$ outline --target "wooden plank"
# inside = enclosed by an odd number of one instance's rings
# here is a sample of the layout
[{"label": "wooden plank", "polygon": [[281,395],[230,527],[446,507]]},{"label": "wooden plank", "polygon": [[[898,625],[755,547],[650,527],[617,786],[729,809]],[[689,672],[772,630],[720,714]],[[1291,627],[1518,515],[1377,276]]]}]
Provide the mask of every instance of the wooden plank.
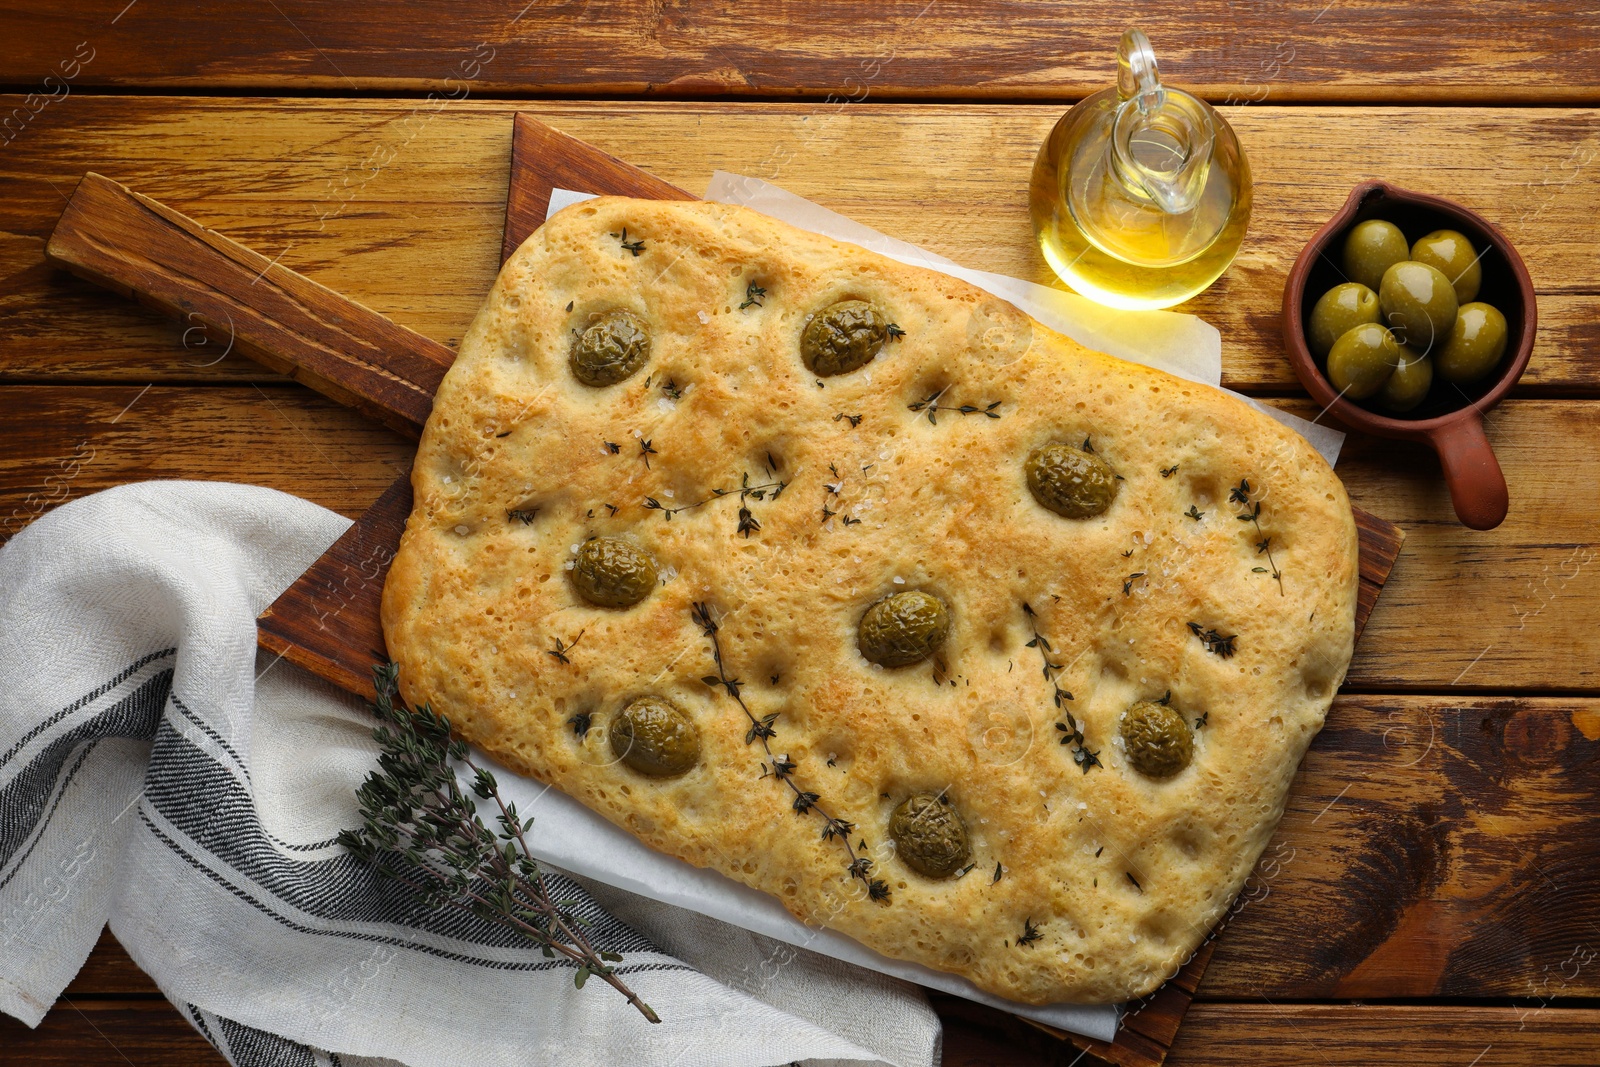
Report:
[{"label": "wooden plank", "polygon": [[[76,96],[46,112],[8,147],[8,192],[0,207],[0,380],[241,381],[266,377],[254,363],[184,337],[184,331],[45,267],[42,245],[81,173],[97,169],[406,326],[450,347],[468,323],[497,271],[507,184],[511,109],[467,100],[439,109],[413,101],[226,101]],[[1452,195],[1497,220],[1522,250],[1540,292],[1540,338],[1519,395],[1599,396],[1600,262],[1593,254],[1594,220],[1600,212],[1600,111],[1563,109],[1352,109],[1247,107],[1232,116],[1252,160],[1257,188],[1256,212],[1239,259],[1217,286],[1191,303],[1223,332],[1225,381],[1230,387],[1263,394],[1301,393],[1282,353],[1278,319],[1283,278],[1299,249],[1357,181],[1377,173],[1403,185]],[[690,192],[700,192],[715,167],[766,177],[876,227],[977,267],[1048,282],[1051,274],[1031,241],[1025,183],[1036,147],[1061,111],[1056,107],[533,103],[531,113]]]},{"label": "wooden plank", "polygon": [[1240,7],[1225,0],[1197,0],[1180,11],[1148,2],[1111,6],[1080,0],[1039,3],[901,0],[876,5],[869,21],[844,0],[778,5],[754,13],[726,1],[640,5],[614,0],[527,6],[526,0],[459,6],[440,0],[339,5],[336,9],[303,0],[284,0],[260,7],[210,0],[189,5],[179,21],[155,7],[100,0],[65,6],[45,0],[21,0],[0,12],[0,38],[8,41],[7,68],[12,84],[87,85],[318,90],[432,89],[442,93],[640,94],[910,98],[1073,99],[1113,84],[1116,39],[1128,25],[1143,25],[1153,38],[1168,78],[1219,101],[1544,102],[1600,99],[1600,40],[1591,11],[1577,1],[1443,7],[1402,0],[1326,5],[1324,0]]},{"label": "wooden plank", "polygon": [[[1600,506],[1577,480],[1600,453],[1600,402],[1509,400],[1490,415],[1488,431],[1511,485],[1512,507],[1507,522],[1495,531],[1473,532],[1456,523],[1432,453],[1401,443],[1352,437],[1337,468],[1355,503],[1402,526],[1407,543],[1359,647],[1346,684],[1361,690],[1463,691],[1506,690],[1600,692],[1600,541]],[[194,477],[270,484],[356,517],[410,467],[411,450],[399,436],[298,387],[154,387],[115,423],[122,409],[140,395],[143,384],[116,386],[8,386],[1,392],[9,414],[6,447],[0,454],[0,536],[7,536],[59,502],[105,487],[145,477]],[[1304,401],[1278,401],[1305,416],[1317,413]]]},{"label": "wooden plank", "polygon": [[158,202],[91,171],[79,183],[45,246],[46,261],[205,331],[212,345],[227,346],[409,436],[419,437],[438,385],[455,353],[203,226]]},{"label": "wooden plank", "polygon": [[[1290,1065],[1313,1067],[1362,1067],[1393,1063],[1416,1067],[1523,1067],[1534,1062],[1544,1067],[1593,1067],[1595,1046],[1600,1040],[1600,1009],[1541,1006],[1501,1007],[1311,1004],[1259,999],[1248,1003],[1196,1003],[1165,1067],[1252,1067]],[[937,994],[932,998],[945,1023],[943,1058],[944,1067],[1045,1067],[1072,1067],[1072,1057],[1062,1057],[1059,1045],[1002,1013]]]},{"label": "wooden plank", "polygon": [[83,966],[63,993],[73,999],[107,997],[160,997],[160,992],[153,980],[134,963],[107,927],[101,933],[97,942]]},{"label": "wooden plank", "polygon": [[38,1028],[31,1031],[9,1016],[0,1015],[0,1067],[185,1067],[226,1067],[227,1062],[169,1002],[163,999],[115,1000],[81,998],[69,995],[52,1008]]},{"label": "wooden plank", "polygon": [[1323,998],[1516,997],[1539,1001],[1600,996],[1600,842],[1589,830],[1600,817],[1600,702],[1596,699],[1347,695],[1339,698],[1300,768],[1283,820],[1235,907],[1201,989],[1208,998]]},{"label": "wooden plank", "polygon": [[358,413],[298,387],[181,388],[127,386],[63,387],[6,386],[0,392],[6,416],[6,447],[0,451],[0,540],[7,539],[42,513],[70,499],[134,480],[181,478],[241,482],[281,489],[354,517],[366,508],[400,475],[409,471],[414,446]]}]

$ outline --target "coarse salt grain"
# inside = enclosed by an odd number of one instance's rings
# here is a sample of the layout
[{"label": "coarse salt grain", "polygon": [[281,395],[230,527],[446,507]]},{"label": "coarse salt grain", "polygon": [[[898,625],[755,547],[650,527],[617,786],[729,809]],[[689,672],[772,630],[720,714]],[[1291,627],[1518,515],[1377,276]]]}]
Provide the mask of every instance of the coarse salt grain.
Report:
[{"label": "coarse salt grain", "polygon": [[457,525],[455,528],[455,533],[463,536],[467,535],[470,531],[468,526],[464,525]]},{"label": "coarse salt grain", "polygon": [[905,578],[897,576],[893,578],[893,583],[897,585],[901,585],[905,584]]}]

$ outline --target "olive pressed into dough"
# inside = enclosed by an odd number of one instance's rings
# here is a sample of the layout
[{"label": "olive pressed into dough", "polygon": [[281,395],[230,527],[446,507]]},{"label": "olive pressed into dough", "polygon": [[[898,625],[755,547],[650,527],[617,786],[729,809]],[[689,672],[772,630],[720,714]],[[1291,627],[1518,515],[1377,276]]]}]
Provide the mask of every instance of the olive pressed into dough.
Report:
[{"label": "olive pressed into dough", "polygon": [[930,656],[943,645],[949,630],[949,613],[943,602],[929,593],[916,590],[891,594],[873,603],[863,615],[858,628],[858,647],[865,659],[885,667],[900,667],[916,663]]},{"label": "olive pressed into dough", "polygon": [[1120,730],[1129,763],[1142,774],[1155,778],[1170,777],[1187,767],[1193,755],[1193,736],[1183,715],[1171,706],[1153,701],[1141,701],[1132,705],[1123,715]]},{"label": "olive pressed into dough", "polygon": [[596,606],[616,608],[630,607],[645,599],[653,589],[659,576],[655,560],[646,552],[624,539],[611,537],[590,538],[580,546],[570,577],[579,595],[586,601]]},{"label": "olive pressed into dough", "polygon": [[648,326],[639,316],[625,309],[616,308],[593,317],[589,325],[575,336],[569,355],[569,365],[575,377],[584,384],[596,388],[617,384],[632,376],[648,362],[651,340]]},{"label": "olive pressed into dough", "polygon": [[913,794],[896,807],[890,818],[889,833],[895,844],[896,854],[908,867],[930,878],[947,878],[968,863],[970,848],[966,826],[961,817],[941,794],[922,792]]},{"label": "olive pressed into dough", "polygon": [[646,695],[630,701],[616,716],[609,728],[609,740],[613,753],[632,769],[651,777],[675,777],[688,771],[699,761],[701,748],[698,728],[688,714],[667,700]]},{"label": "olive pressed into dough", "polygon": [[1076,446],[1054,444],[1036,450],[1029,455],[1025,463],[1025,472],[1030,492],[1043,507],[1066,518],[1081,519],[1093,517],[1107,511],[1118,493],[1118,477],[1109,465],[1097,455]]},{"label": "olive pressed into dough", "polygon": [[826,377],[854,371],[872,361],[889,337],[889,321],[876,306],[864,300],[852,299],[837,302],[811,317],[803,329],[800,342],[800,352],[805,365],[816,375]]}]

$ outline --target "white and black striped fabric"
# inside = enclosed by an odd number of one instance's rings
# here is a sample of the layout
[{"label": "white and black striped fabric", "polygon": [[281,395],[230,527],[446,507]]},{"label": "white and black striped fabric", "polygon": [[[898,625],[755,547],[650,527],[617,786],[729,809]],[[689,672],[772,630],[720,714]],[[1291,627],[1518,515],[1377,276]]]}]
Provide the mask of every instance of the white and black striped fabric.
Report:
[{"label": "white and black striped fabric", "polygon": [[406,890],[374,876],[335,844],[336,833],[357,820],[353,791],[374,764],[369,718],[354,700],[255,648],[255,616],[349,525],[334,513],[267,489],[170,481],[127,486],[63,505],[0,548],[0,1010],[35,1026],[78,970],[105,924],[205,1038],[236,1066],[563,1064],[762,1065],[804,1061],[932,1066],[939,1058],[939,1023],[916,987],[613,888],[560,879],[559,895],[577,898],[597,946],[623,954],[622,974],[665,1020],[653,1027],[602,982],[574,990],[570,964],[547,958],[504,929],[459,912],[422,909]]}]

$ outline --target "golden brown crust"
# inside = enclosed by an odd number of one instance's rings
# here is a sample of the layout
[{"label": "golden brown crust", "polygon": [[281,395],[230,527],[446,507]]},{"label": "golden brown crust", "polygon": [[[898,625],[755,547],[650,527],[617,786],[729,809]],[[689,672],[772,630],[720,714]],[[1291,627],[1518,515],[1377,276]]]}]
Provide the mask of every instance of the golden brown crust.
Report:
[{"label": "golden brown crust", "polygon": [[[1279,819],[1289,783],[1347,668],[1353,641],[1358,545],[1346,493],[1324,461],[1297,435],[1225,394],[1083,349],[960,280],[909,267],[730,206],[601,198],[559,212],[509,259],[440,390],[412,472],[417,503],[384,591],[384,631],[408,697],[446,711],[463,735],[518,771],[553,784],[660,850],[776,895],[797,917],[831,926],[884,953],[966,976],[986,990],[1027,1003],[1124,1001],[1152,990],[1192,952],[1238,891]],[[795,762],[794,781],[855,828],[891,898],[872,902],[815,812],[797,815],[737,704],[701,680],[716,668],[690,605],[713,605],[726,664],[754,715],[777,714],[772,751]],[[650,780],[616,763],[604,736],[610,715],[637,694],[664,695],[695,718],[703,758],[683,777]],[[940,663],[885,670],[858,654],[855,624],[874,600],[900,589],[927,589],[948,604],[952,626]],[[906,333],[864,368],[817,383],[796,348],[808,314],[848,296],[872,300]],[[885,830],[895,805],[919,790],[945,793],[968,825],[975,869],[959,879],[928,880],[895,858]],[[1021,464],[1040,445],[1086,439],[1123,479],[1111,509],[1093,520],[1063,519],[1031,498]],[[565,574],[576,545],[595,535],[626,536],[655,555],[662,581],[644,602],[625,611],[592,607],[577,598]],[[597,390],[578,383],[566,366],[572,329],[618,305],[637,312],[654,334],[649,364],[625,383]],[[1200,725],[1188,769],[1158,782],[1131,769],[1119,748],[1118,718],[1131,703],[1171,693],[1171,704]],[[1031,625],[1046,637],[1073,715],[1102,764],[1083,773],[1065,745]],[[742,477],[788,483],[778,499],[744,500],[760,530],[738,531]],[[1210,652],[1188,623],[1237,638],[1231,658]],[[998,402],[999,419],[941,409]],[[937,423],[907,406],[939,392]],[[767,289],[762,305],[739,308],[751,281]],[[1282,589],[1256,547],[1268,534]],[[586,738],[568,723],[580,712],[593,716]],[[563,661],[548,651],[583,635]],[[1249,506],[1228,498],[1248,478]],[[1260,525],[1237,518],[1260,502]]]}]

